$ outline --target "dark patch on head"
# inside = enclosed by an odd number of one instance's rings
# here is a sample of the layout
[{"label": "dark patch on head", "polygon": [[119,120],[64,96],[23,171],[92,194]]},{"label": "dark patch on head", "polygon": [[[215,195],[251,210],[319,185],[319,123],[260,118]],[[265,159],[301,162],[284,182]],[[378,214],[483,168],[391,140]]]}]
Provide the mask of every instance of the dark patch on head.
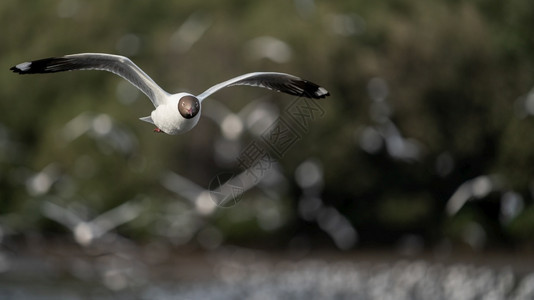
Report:
[{"label": "dark patch on head", "polygon": [[188,95],[181,98],[178,103],[178,110],[182,116],[183,117],[187,119],[188,119],[192,118],[196,116],[200,110],[200,103],[199,101],[196,97]]}]

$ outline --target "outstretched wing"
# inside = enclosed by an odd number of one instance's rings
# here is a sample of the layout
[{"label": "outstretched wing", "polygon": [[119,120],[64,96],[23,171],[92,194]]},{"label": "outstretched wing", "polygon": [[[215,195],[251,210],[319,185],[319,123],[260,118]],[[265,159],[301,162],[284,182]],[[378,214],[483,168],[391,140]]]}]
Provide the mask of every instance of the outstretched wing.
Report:
[{"label": "outstretched wing", "polygon": [[163,103],[169,94],[161,88],[145,73],[127,57],[115,55],[99,53],[82,53],[56,57],[48,58],[21,63],[9,69],[14,72],[21,74],[50,73],[75,70],[101,70],[111,72],[127,80],[139,89],[150,98],[155,107]]},{"label": "outstretched wing", "polygon": [[318,99],[319,98],[324,98],[330,95],[326,89],[310,82],[289,74],[272,72],[256,72],[242,75],[218,84],[210,88],[199,95],[197,97],[201,102],[210,95],[225,87],[241,85],[255,86],[265,88],[292,95]]}]

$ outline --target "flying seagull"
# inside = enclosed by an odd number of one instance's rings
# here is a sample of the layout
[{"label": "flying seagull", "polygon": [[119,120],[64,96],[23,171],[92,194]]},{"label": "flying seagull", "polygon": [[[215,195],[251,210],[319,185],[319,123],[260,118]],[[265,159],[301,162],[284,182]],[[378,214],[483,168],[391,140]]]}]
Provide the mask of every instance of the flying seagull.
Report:
[{"label": "flying seagull", "polygon": [[296,96],[318,99],[331,95],[326,89],[311,82],[289,74],[273,72],[257,72],[244,74],[215,85],[198,95],[183,92],[174,94],[167,93],[160,87],[145,73],[127,57],[109,54],[97,53],[83,53],[57,57],[47,58],[21,63],[11,68],[13,72],[21,74],[50,73],[75,70],[101,70],[111,72],[127,80],[149,97],[155,107],[150,116],[140,118],[140,120],[151,123],[157,127],[155,131],[173,135],[190,131],[197,123],[201,114],[201,104],[207,97],[221,89],[231,86],[244,85],[261,87]]}]

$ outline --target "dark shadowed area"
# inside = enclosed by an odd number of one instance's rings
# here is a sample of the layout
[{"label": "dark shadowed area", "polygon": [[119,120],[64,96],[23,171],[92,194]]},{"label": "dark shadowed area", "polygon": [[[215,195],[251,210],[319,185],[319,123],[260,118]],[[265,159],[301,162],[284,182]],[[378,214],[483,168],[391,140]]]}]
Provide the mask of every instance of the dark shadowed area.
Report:
[{"label": "dark shadowed area", "polygon": [[[137,1],[37,0],[0,2],[0,216],[0,299],[496,299],[534,299],[534,18],[534,2],[525,0],[495,1],[403,1],[305,0],[283,1]],[[8,68],[26,61],[83,52],[112,53],[129,57],[166,91],[198,94],[215,84],[248,72],[265,71],[291,73],[328,89],[330,98],[312,100],[252,87],[229,87],[202,101],[202,116],[196,128],[180,136],[153,133],[153,125],[139,121],[154,109],[148,98],[123,79],[103,71],[81,71],[31,75],[13,74]]]}]

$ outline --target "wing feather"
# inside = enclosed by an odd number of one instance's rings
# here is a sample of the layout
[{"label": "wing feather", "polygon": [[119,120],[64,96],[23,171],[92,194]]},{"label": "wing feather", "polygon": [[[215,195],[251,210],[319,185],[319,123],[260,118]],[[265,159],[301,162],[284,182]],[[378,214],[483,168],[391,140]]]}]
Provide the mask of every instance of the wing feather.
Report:
[{"label": "wing feather", "polygon": [[53,57],[22,63],[10,68],[13,72],[22,74],[50,73],[75,70],[101,70],[113,73],[127,80],[150,98],[155,107],[163,103],[169,94],[160,87],[145,73],[127,57],[115,55],[99,53],[83,53],[79,54],[68,55],[61,57]]},{"label": "wing feather", "polygon": [[296,96],[319,99],[330,95],[328,91],[314,83],[289,74],[273,72],[256,72],[242,75],[218,84],[210,88],[196,97],[201,101],[221,89],[232,86],[240,85],[244,85],[260,87]]}]

